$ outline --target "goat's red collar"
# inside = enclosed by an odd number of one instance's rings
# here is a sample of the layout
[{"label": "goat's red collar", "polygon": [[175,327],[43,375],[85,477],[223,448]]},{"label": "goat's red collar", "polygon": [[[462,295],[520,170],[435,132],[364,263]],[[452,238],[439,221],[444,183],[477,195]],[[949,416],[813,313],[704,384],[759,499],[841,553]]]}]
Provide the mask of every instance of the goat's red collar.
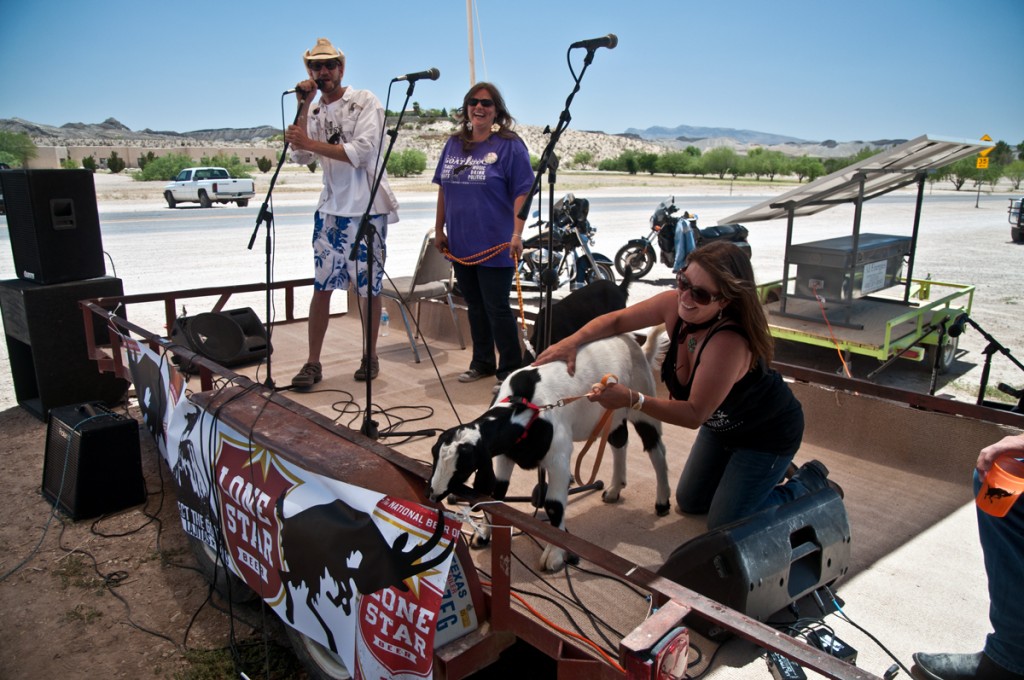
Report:
[{"label": "goat's red collar", "polygon": [[517,444],[521,442],[526,438],[531,427],[538,418],[541,411],[540,407],[522,397],[515,395],[509,395],[499,403],[509,403],[513,405],[522,405],[531,411],[531,417],[524,427],[523,431],[515,443]]}]

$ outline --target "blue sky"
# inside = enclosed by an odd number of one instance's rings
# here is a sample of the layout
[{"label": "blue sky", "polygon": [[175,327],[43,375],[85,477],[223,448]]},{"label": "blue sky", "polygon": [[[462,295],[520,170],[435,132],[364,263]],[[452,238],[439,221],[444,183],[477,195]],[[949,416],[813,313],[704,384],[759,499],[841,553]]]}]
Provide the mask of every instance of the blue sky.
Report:
[{"label": "blue sky", "polygon": [[[708,0],[477,0],[476,79],[496,82],[521,124],[555,125],[573,86],[565,54],[571,42],[615,33],[619,46],[597,51],[570,109],[571,129],[621,132],[628,128],[686,125],[748,129],[814,140],[870,140],[915,137],[922,134],[974,139],[985,133],[1014,145],[1024,140],[1024,49],[1019,32],[1024,24],[1024,0],[864,0],[860,2]],[[279,124],[294,113],[293,98],[281,105],[281,93],[304,77],[300,55],[324,35],[347,54],[346,84],[372,90],[385,102],[392,77],[435,67],[442,78],[417,83],[412,99],[427,108],[456,107],[470,83],[465,0],[370,2],[167,2],[108,0],[0,0],[0,118],[16,117],[44,124],[95,123],[112,116],[131,128],[175,131]],[[408,85],[400,82],[390,89],[393,110],[403,103]],[[586,50],[574,50],[570,57],[578,75]]]}]

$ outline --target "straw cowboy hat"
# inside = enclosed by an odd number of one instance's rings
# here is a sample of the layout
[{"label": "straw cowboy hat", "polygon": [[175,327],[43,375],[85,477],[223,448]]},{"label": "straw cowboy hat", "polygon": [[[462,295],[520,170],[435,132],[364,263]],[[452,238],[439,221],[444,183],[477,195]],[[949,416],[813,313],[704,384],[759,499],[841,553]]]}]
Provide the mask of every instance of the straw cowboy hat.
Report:
[{"label": "straw cowboy hat", "polygon": [[324,38],[318,38],[316,44],[312,49],[305,52],[303,57],[305,62],[314,61],[336,59],[344,63],[345,56],[343,52],[334,47],[328,39]]}]

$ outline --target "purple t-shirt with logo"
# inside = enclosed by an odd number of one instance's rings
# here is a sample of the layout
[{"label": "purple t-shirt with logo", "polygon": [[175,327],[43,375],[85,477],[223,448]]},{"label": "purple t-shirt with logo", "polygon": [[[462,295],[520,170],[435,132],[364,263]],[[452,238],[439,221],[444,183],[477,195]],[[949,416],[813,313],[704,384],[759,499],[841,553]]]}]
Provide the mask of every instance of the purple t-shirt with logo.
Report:
[{"label": "purple t-shirt with logo", "polygon": [[[528,194],[534,180],[527,148],[519,137],[505,138],[495,134],[468,152],[463,149],[462,141],[457,137],[450,137],[443,150],[432,181],[440,186],[444,197],[446,230],[450,251],[456,258],[467,258],[479,254],[497,245],[509,242],[514,226],[514,198]],[[512,267],[514,262],[506,249],[499,255],[483,262],[481,266]]]}]

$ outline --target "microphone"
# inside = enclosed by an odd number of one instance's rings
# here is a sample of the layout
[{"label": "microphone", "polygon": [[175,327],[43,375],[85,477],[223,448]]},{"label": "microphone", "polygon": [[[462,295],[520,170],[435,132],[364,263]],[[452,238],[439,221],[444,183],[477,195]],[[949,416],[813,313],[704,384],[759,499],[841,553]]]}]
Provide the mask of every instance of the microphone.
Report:
[{"label": "microphone", "polygon": [[589,50],[594,50],[601,47],[605,47],[609,49],[613,49],[617,46],[618,40],[616,34],[609,34],[603,37],[586,40],[576,42],[570,45],[570,49],[581,48],[585,48]]},{"label": "microphone", "polygon": [[282,96],[296,93],[300,93],[304,95],[310,94],[308,90],[302,90],[298,88],[294,88],[284,91]]},{"label": "microphone", "polygon": [[396,77],[391,81],[394,82],[405,81],[414,82],[422,79],[437,80],[441,74],[437,68],[432,68],[425,71],[407,74]]}]

